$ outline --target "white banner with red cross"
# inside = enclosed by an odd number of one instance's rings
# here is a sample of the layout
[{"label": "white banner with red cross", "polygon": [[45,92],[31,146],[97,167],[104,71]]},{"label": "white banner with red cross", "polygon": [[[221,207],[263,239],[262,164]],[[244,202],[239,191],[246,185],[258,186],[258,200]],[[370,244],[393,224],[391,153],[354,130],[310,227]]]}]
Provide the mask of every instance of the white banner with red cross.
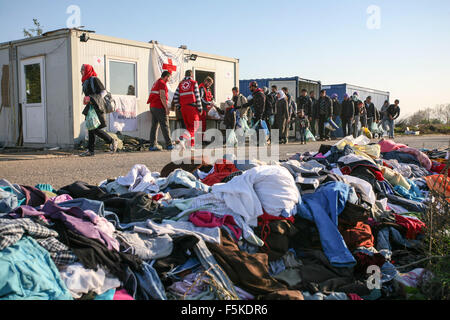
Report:
[{"label": "white banner with red cross", "polygon": [[169,71],[172,75],[171,80],[167,83],[169,94],[169,104],[171,103],[176,90],[179,84],[184,77],[184,50],[179,48],[177,49],[166,47],[160,46],[155,43],[152,57],[153,63],[154,77],[155,81],[160,78],[164,71]]}]

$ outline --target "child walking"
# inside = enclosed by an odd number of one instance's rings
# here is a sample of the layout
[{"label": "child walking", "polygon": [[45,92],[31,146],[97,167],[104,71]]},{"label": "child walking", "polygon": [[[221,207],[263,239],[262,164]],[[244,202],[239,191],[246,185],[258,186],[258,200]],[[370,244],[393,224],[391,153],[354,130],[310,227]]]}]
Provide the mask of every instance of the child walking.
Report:
[{"label": "child walking", "polygon": [[305,113],[303,109],[300,109],[298,113],[297,112],[296,123],[296,132],[297,130],[296,137],[298,132],[299,133],[300,139],[300,143],[304,145],[307,143],[306,132],[308,128],[309,130],[310,124],[308,117],[305,116]]}]

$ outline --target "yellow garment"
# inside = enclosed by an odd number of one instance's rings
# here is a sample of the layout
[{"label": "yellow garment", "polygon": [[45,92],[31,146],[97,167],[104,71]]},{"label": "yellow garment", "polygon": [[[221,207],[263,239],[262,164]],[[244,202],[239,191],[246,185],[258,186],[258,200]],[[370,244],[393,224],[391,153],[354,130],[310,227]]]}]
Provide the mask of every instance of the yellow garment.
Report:
[{"label": "yellow garment", "polygon": [[411,187],[410,185],[404,177],[399,173],[387,167],[381,166],[381,170],[385,179],[394,186],[401,186],[405,188],[405,189],[409,191]]},{"label": "yellow garment", "polygon": [[46,194],[48,198],[52,198],[57,196],[58,195],[54,193],[49,191],[41,191],[45,194]]},{"label": "yellow garment", "polygon": [[364,146],[357,145],[353,146],[354,151],[355,150],[358,150],[370,156],[374,159],[377,159],[381,157],[381,146],[378,144],[374,144],[376,145],[362,145]]},{"label": "yellow garment", "polygon": [[366,137],[370,138],[368,139],[373,139],[373,136],[369,129],[365,127],[364,128],[363,126],[362,131]]}]

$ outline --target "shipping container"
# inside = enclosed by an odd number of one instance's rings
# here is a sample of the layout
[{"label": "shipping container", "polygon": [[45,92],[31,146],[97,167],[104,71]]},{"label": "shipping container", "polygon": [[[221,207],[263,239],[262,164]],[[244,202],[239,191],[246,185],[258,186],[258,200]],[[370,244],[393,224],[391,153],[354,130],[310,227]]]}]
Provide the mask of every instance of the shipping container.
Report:
[{"label": "shipping container", "polygon": [[253,81],[257,81],[259,88],[266,87],[270,89],[272,85],[276,85],[280,89],[284,87],[288,88],[290,93],[294,95],[297,101],[301,93],[301,89],[305,89],[309,92],[314,90],[317,98],[321,89],[321,82],[319,81],[311,80],[298,77],[289,77],[287,78],[266,78],[262,79],[242,80],[240,82],[240,92],[245,96],[249,96],[251,93],[249,89],[249,84]]},{"label": "shipping container", "polygon": [[367,88],[353,85],[344,83],[345,84],[327,85],[323,85],[322,88],[327,91],[327,95],[331,97],[331,95],[336,94],[338,95],[338,100],[342,102],[345,94],[352,96],[354,92],[358,92],[359,97],[361,101],[365,101],[368,96],[372,96],[372,103],[379,109],[381,109],[385,101],[390,99],[390,92]]}]

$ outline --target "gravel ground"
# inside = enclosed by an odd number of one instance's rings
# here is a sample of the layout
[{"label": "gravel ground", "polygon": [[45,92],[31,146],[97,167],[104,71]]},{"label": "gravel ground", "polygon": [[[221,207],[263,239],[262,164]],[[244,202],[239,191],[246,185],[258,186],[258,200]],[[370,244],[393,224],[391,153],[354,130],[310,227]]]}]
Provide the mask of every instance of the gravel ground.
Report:
[{"label": "gravel ground", "polygon": [[[0,178],[6,179],[12,183],[33,186],[40,183],[48,183],[57,189],[77,181],[83,181],[92,184],[97,184],[105,179],[126,175],[135,164],[143,164],[153,171],[160,171],[167,163],[171,162],[171,152],[165,152],[151,153],[147,151],[137,153],[99,154],[92,158],[81,158],[74,154],[52,154],[46,155],[41,153],[33,155],[29,153],[23,154],[0,154]],[[448,147],[450,142],[450,136],[434,136],[404,137],[397,138],[396,142],[403,143],[415,148],[423,148],[432,149],[444,147]],[[306,145],[292,144],[280,146],[279,158],[283,160],[298,152],[318,151],[321,143],[317,142]],[[333,144],[338,141],[335,141],[327,144]]]}]

